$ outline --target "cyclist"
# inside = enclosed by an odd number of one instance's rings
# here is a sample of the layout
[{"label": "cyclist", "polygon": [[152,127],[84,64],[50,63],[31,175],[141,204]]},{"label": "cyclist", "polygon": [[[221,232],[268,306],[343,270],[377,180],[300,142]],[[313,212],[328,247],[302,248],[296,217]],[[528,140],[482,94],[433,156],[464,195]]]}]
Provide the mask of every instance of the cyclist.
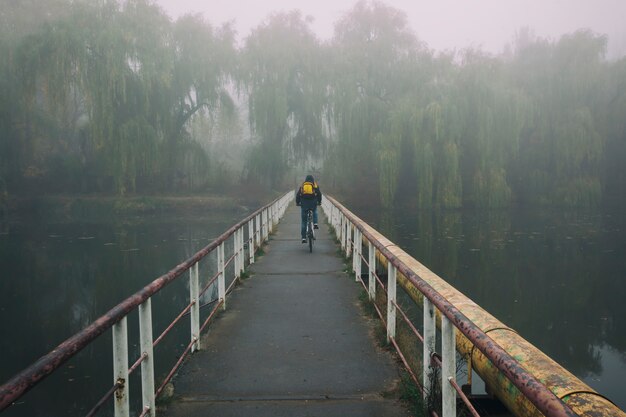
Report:
[{"label": "cyclist", "polygon": [[317,206],[321,204],[322,198],[322,194],[312,175],[307,175],[305,180],[296,192],[296,204],[301,207],[301,231],[302,243],[307,243],[306,234],[307,212],[310,208],[313,212],[313,217],[314,229],[318,229],[318,223]]}]

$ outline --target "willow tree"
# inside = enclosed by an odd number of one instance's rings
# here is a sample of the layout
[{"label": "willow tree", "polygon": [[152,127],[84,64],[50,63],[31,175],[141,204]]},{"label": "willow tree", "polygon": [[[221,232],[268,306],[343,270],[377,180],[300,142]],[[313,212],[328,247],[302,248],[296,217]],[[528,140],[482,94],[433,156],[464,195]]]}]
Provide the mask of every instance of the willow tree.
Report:
[{"label": "willow tree", "polygon": [[514,82],[521,87],[528,98],[531,114],[523,128],[520,141],[519,181],[517,192],[523,202],[577,206],[596,206],[601,199],[600,168],[605,146],[598,112],[603,83],[605,38],[586,31],[581,31],[563,37],[556,43],[540,40],[527,39],[517,46],[511,66]]},{"label": "willow tree", "polygon": [[388,122],[396,104],[403,98],[417,91],[417,77],[413,77],[417,57],[421,52],[421,45],[410,30],[406,16],[403,12],[376,2],[359,1],[335,26],[335,32],[331,45],[334,53],[333,80],[331,87],[331,101],[333,118],[336,129],[336,140],[330,153],[333,163],[328,164],[328,172],[335,177],[338,185],[342,190],[372,197],[371,192],[377,189],[384,194],[377,197],[384,201],[393,201],[400,171],[392,167],[399,165],[401,135],[388,134],[394,123]]},{"label": "willow tree", "polygon": [[22,186],[21,181],[23,175],[39,171],[31,156],[35,146],[28,131],[33,121],[29,115],[27,106],[32,101],[32,95],[27,98],[24,89],[25,75],[21,65],[21,47],[33,33],[37,32],[42,26],[52,24],[68,14],[70,3],[65,0],[47,0],[43,1],[26,0],[17,2],[4,2],[0,16],[0,54],[4,57],[0,61],[0,181],[8,183],[6,187],[16,189]]},{"label": "willow tree", "polygon": [[320,59],[320,45],[309,27],[309,23],[297,12],[272,15],[252,32],[246,41],[242,54],[241,77],[249,98],[249,118],[251,129],[257,139],[251,147],[248,160],[248,178],[258,180],[272,187],[280,183],[287,169],[310,156],[318,157],[324,149],[325,139],[323,119],[326,100],[326,90],[323,78],[323,63]]},{"label": "willow tree", "polygon": [[234,32],[228,24],[220,28],[214,28],[201,17],[189,15],[181,18],[175,23],[172,34],[174,63],[168,86],[170,112],[171,116],[165,129],[165,163],[170,173],[169,178],[175,177],[174,173],[182,171],[192,184],[201,180],[202,175],[208,174],[208,159],[206,142],[199,138],[191,137],[190,122],[195,118],[206,118],[213,124],[220,114],[233,112],[235,106],[229,90],[235,65]]},{"label": "willow tree", "polygon": [[626,58],[622,58],[620,61],[616,62],[610,70],[606,87],[606,98],[604,104],[605,115],[604,123],[606,130],[605,160],[603,178],[604,193],[607,203],[619,207],[623,210],[626,206],[626,171],[623,164],[626,159],[626,111]]},{"label": "willow tree", "polygon": [[[208,154],[189,133],[189,122],[195,116],[209,118],[224,107],[233,107],[225,87],[234,56],[233,33],[228,27],[217,30],[199,17],[187,16],[174,23],[154,4],[146,0],[130,0],[125,2],[107,1],[95,5],[79,2],[72,4],[67,15],[35,30],[14,46],[16,56],[9,65],[20,70],[19,91],[15,93],[20,113],[11,117],[14,125],[23,126],[17,133],[21,147],[11,146],[12,150],[29,147],[17,153],[27,155],[27,160],[21,163],[21,171],[31,176],[57,180],[50,182],[71,189],[114,191],[121,194],[138,190],[172,189],[201,184],[208,176]],[[15,121],[24,118],[22,124]]]}]

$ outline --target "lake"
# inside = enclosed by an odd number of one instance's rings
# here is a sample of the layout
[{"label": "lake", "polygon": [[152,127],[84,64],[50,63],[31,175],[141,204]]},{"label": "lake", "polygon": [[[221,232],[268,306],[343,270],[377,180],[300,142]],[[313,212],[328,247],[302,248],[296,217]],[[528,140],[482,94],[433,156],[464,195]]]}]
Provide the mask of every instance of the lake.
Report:
[{"label": "lake", "polygon": [[[110,218],[101,220],[51,220],[27,217],[0,225],[0,335],[0,379],[2,383],[99,317],[118,303],[195,253],[248,214],[240,208],[228,212],[209,212],[200,216],[159,215],[144,217]],[[108,331],[2,414],[8,416],[84,416],[113,384],[112,371],[111,331]],[[158,336],[188,302],[188,273],[153,297],[152,301],[154,337]],[[185,318],[155,350],[156,378],[163,378],[173,365],[189,339],[189,319]],[[137,312],[129,316],[129,352],[131,363],[139,356]],[[201,284],[206,283],[215,271],[215,255],[211,254],[206,261],[200,263]],[[134,375],[130,379],[134,410],[141,409],[138,377]],[[98,415],[111,415],[110,400],[106,409]],[[200,316],[207,317],[207,309]]]},{"label": "lake", "polygon": [[[355,213],[547,354],[622,408],[626,409],[626,301],[626,221],[623,213],[590,213],[551,211],[399,211],[383,214],[359,207],[350,207]],[[202,215],[165,215],[87,220],[56,220],[26,217],[0,225],[0,362],[0,383],[4,381],[81,329],[119,302],[190,256],[247,214],[243,209]],[[83,416],[112,384],[111,336],[108,332],[2,414],[8,416]],[[188,301],[187,277],[182,278],[153,299],[155,338]],[[189,325],[186,318],[155,352],[158,378],[164,376],[188,339]],[[131,361],[138,353],[136,313],[129,318]],[[206,282],[215,269],[212,255],[200,268],[201,281]],[[135,410],[140,409],[138,393],[133,392]],[[138,388],[138,381],[133,376],[130,387]],[[111,415],[109,406],[101,415]]]},{"label": "lake", "polygon": [[593,213],[550,210],[426,211],[397,210],[383,213],[353,206],[352,211],[470,298],[600,393],[626,410],[626,255],[626,214],[618,212]]}]

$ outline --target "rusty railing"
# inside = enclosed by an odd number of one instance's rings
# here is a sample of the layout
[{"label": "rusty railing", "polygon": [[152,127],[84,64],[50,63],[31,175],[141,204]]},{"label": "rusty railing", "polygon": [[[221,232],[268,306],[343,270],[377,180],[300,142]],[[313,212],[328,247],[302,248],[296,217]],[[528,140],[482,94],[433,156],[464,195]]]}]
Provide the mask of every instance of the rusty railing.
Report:
[{"label": "rusty railing", "polygon": [[[84,329],[62,343],[50,352],[0,386],[0,412],[9,407],[32,388],[108,330],[112,328],[114,378],[113,385],[87,415],[92,417],[113,396],[115,416],[126,417],[130,416],[129,395],[129,375],[141,366],[142,409],[139,415],[154,417],[156,400],[182,363],[187,355],[201,348],[201,333],[220,309],[226,307],[226,296],[240,277],[246,265],[254,263],[254,254],[267,238],[294,196],[293,191],[288,193],[259,209],[232,227],[188,259],[120,303]],[[189,271],[189,303],[155,340],[152,335],[152,320],[151,297],[182,276],[185,271]],[[180,357],[159,387],[155,390],[153,350],[186,315],[190,316],[190,340]],[[128,348],[127,315],[136,309],[139,314],[139,336],[141,353],[132,366],[128,367]],[[199,288],[199,262],[215,251],[217,252],[217,271],[203,288]],[[217,282],[217,299],[212,301],[213,307],[205,321],[200,325],[200,298]],[[234,276],[229,288],[225,288],[225,268],[233,264]],[[225,260],[225,242],[233,237],[233,253]]]},{"label": "rusty railing", "polygon": [[[532,404],[542,414],[551,417],[570,417],[579,415],[533,375],[526,371],[516,360],[443,296],[406,263],[409,256],[331,197],[326,197],[322,206],[347,258],[351,257],[356,280],[360,281],[371,300],[375,300],[377,286],[386,291],[387,305],[386,316],[374,302],[378,316],[385,323],[387,339],[397,351],[411,378],[421,390],[425,397],[429,381],[429,367],[438,365],[441,370],[442,410],[443,417],[456,416],[456,400],[458,395],[473,416],[479,415],[456,382],[456,346],[455,331],[462,333]],[[397,274],[402,274],[411,285],[420,292],[423,298],[423,323],[424,335],[420,334],[396,300]],[[422,381],[419,380],[396,341],[396,315],[398,311],[415,336],[423,343]],[[387,286],[383,283],[376,271],[377,258],[387,263]],[[442,358],[435,351],[436,319],[440,315]],[[361,270],[363,264],[368,268],[368,285],[363,281]],[[363,253],[364,246],[368,250],[367,258]]]}]

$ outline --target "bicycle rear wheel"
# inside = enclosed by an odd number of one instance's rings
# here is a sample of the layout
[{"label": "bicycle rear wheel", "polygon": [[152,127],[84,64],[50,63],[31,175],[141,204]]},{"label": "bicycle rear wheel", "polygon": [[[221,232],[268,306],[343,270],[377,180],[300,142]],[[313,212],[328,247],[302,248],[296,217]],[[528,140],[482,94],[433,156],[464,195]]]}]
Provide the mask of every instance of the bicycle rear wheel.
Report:
[{"label": "bicycle rear wheel", "polygon": [[312,253],[313,245],[313,236],[311,232],[309,232],[308,237],[309,249],[310,253]]}]

